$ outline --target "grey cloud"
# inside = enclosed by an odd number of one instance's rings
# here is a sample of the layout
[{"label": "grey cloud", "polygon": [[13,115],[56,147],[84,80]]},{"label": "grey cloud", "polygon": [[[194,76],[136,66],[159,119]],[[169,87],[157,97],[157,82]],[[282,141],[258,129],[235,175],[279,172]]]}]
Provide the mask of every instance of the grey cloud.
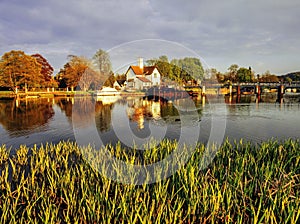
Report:
[{"label": "grey cloud", "polygon": [[[98,48],[109,49],[116,45],[129,41],[147,38],[158,38],[179,42],[196,51],[202,56],[206,57],[217,67],[224,68],[226,63],[248,63],[253,60],[260,69],[281,70],[283,68],[275,68],[277,60],[273,55],[284,54],[293,61],[300,44],[300,33],[297,19],[300,5],[300,1],[294,0],[281,1],[277,0],[257,1],[235,0],[231,1],[195,0],[188,1],[176,0],[168,0],[164,1],[156,0],[129,1],[107,0],[85,0],[79,1],[73,0],[55,0],[43,1],[29,0],[25,1],[17,0],[1,0],[0,5],[0,53],[16,46],[30,50],[39,47],[40,51],[51,52],[51,48],[57,49],[49,55],[59,54],[59,49],[63,49],[57,58],[61,58],[66,51],[80,55],[85,54],[90,58]],[[292,67],[297,70],[296,62]],[[55,62],[58,67],[62,63]]]}]

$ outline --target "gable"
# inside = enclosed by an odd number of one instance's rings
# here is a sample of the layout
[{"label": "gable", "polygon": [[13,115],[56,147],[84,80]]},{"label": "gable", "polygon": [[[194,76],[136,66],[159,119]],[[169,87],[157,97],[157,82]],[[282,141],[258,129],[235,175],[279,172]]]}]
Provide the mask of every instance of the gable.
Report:
[{"label": "gable", "polygon": [[130,66],[125,74],[126,76],[127,81],[129,79],[133,79],[137,76],[136,75],[131,67],[132,66]]},{"label": "gable", "polygon": [[146,66],[142,68],[144,69],[142,69],[138,66],[130,66],[128,70],[132,70],[133,71],[135,75],[139,76],[140,75],[151,75],[156,68],[155,66]]}]

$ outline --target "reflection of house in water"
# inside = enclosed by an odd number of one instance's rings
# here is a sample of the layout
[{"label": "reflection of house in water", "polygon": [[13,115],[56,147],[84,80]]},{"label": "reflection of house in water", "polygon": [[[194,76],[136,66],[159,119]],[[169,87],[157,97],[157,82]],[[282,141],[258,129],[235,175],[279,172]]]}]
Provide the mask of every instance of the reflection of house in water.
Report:
[{"label": "reflection of house in water", "polygon": [[127,101],[128,103],[127,114],[130,120],[137,122],[139,129],[143,129],[144,127],[145,120],[156,119],[160,119],[161,117],[161,113],[160,102],[157,102],[145,100],[141,98],[134,98],[132,99],[128,99]]}]

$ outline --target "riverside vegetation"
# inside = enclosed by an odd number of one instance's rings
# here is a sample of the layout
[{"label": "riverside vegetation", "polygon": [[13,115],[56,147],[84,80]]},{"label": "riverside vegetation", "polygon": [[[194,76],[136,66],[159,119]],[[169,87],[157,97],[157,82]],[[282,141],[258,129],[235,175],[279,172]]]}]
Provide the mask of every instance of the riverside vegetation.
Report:
[{"label": "riverside vegetation", "polygon": [[[233,143],[224,142],[213,161],[207,168],[202,170],[198,168],[205,148],[205,145],[198,145],[188,162],[170,177],[153,184],[135,185],[117,183],[103,176],[86,161],[82,152],[92,153],[96,162],[101,162],[101,156],[91,147],[81,148],[71,142],[63,142],[32,147],[21,146],[15,150],[10,150],[3,145],[0,149],[0,223],[158,223],[290,223],[300,223],[300,146],[298,140],[287,140],[283,142],[272,140],[255,146],[242,141]],[[162,159],[172,151],[176,142],[170,141],[163,141],[158,146],[146,151],[142,162],[149,164]],[[136,151],[126,152],[121,146],[111,147],[107,146],[113,155],[132,164],[142,163]]]}]

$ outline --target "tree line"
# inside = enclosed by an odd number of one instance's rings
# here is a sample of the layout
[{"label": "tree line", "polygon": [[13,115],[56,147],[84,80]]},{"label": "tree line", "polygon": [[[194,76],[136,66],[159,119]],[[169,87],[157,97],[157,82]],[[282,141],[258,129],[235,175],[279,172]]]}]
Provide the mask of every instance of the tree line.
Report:
[{"label": "tree line", "polygon": [[[14,50],[4,53],[0,60],[0,87],[10,89],[16,92],[19,89],[24,89],[47,88],[51,87],[60,88],[76,88],[85,91],[92,89],[98,89],[102,86],[113,86],[114,80],[126,80],[125,74],[113,74],[112,67],[109,55],[106,51],[99,49],[91,59],[82,56],[70,55],[67,57],[68,61],[54,77],[53,74],[54,70],[47,59],[40,54],[27,55],[22,51],[18,50]],[[204,71],[201,61],[197,58],[186,57],[181,59],[175,59],[169,60],[166,54],[146,61],[147,66],[156,66],[161,73],[162,81],[166,83],[173,81],[179,84],[195,84],[204,79],[218,81],[219,83],[252,82],[278,82],[282,81],[291,82],[295,79],[300,80],[300,74],[296,73],[284,76],[278,76],[267,71],[261,75],[256,75],[252,68],[240,67],[236,64],[231,65],[226,73],[222,73],[213,68]]]},{"label": "tree line", "polygon": [[168,57],[165,55],[163,55],[158,58],[154,58],[149,60],[147,60],[147,64],[151,66],[152,65],[153,67],[153,65],[157,67],[162,77],[162,81],[164,82],[173,81],[180,84],[195,83],[198,81],[203,79],[204,75],[204,69],[201,62],[198,58],[187,57],[180,59],[173,59],[169,61]]},{"label": "tree line", "polygon": [[209,80],[216,80],[220,83],[224,83],[253,82],[270,83],[287,82],[291,83],[293,81],[300,81],[300,73],[293,73],[281,76],[275,75],[276,74],[271,74],[268,70],[262,74],[255,74],[251,67],[246,68],[244,67],[240,67],[236,64],[232,64],[227,70],[227,72],[223,73],[222,73],[218,71],[214,68],[212,68],[207,71],[206,72],[208,81]]},{"label": "tree line", "polygon": [[40,54],[27,55],[22,51],[18,50],[14,50],[4,53],[0,60],[0,87],[10,89],[15,92],[19,89],[25,89],[46,88],[52,87],[59,88],[77,88],[86,91],[90,89],[94,89],[99,88],[103,85],[111,86],[115,80],[114,74],[112,72],[110,59],[108,53],[100,49],[95,54],[92,59],[81,56],[70,55],[67,57],[68,61],[54,77],[53,75],[54,69],[47,60],[47,59]]},{"label": "tree line", "polygon": [[53,68],[43,56],[39,54],[29,55],[26,54],[22,51],[17,51],[13,50],[6,53],[1,57],[0,64],[0,86],[3,87],[10,88],[15,91],[17,91],[17,88],[31,88],[49,86],[54,86],[56,85],[52,78]]}]

